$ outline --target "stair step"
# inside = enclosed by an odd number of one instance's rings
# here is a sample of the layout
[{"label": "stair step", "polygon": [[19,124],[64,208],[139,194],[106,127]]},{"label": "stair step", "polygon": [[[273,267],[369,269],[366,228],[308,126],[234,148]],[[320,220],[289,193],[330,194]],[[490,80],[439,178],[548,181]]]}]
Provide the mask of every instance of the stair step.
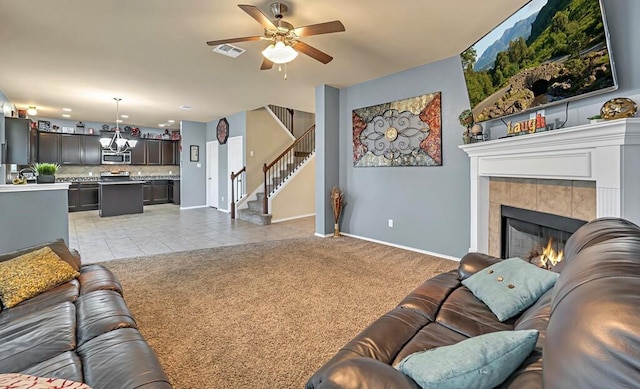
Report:
[{"label": "stair step", "polygon": [[263,209],[263,199],[259,200],[247,201],[248,208],[252,210],[257,212],[261,212]]},{"label": "stair step", "polygon": [[257,212],[250,209],[240,209],[237,213],[237,218],[245,221],[253,223],[259,225],[271,225],[271,220],[272,214],[262,214],[261,212]]}]

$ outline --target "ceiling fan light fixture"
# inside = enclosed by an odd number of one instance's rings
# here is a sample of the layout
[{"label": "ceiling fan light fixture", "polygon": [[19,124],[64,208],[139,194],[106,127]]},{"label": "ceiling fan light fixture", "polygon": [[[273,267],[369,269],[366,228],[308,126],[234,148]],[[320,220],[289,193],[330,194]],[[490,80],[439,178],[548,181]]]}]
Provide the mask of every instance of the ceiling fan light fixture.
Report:
[{"label": "ceiling fan light fixture", "polygon": [[267,59],[272,62],[276,64],[284,64],[292,61],[298,56],[298,52],[289,45],[287,45],[281,41],[279,41],[274,44],[270,45],[262,51],[262,55]]},{"label": "ceiling fan light fixture", "polygon": [[37,111],[35,106],[29,106],[29,108],[27,110],[27,114],[31,116],[34,116],[38,114],[38,111]]}]

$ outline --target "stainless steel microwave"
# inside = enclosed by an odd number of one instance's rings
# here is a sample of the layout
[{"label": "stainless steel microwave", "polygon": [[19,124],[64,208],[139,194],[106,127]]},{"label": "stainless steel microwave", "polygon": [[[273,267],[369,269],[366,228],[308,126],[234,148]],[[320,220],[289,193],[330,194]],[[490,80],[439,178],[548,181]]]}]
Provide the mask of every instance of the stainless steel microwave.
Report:
[{"label": "stainless steel microwave", "polygon": [[131,151],[121,152],[120,153],[108,150],[102,150],[101,159],[101,164],[131,164]]}]

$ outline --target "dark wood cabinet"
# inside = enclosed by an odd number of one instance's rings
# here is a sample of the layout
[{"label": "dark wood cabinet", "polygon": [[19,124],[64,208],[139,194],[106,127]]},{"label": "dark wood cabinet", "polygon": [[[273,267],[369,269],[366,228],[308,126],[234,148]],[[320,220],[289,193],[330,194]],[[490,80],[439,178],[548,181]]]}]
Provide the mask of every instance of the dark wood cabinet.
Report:
[{"label": "dark wood cabinet", "polygon": [[169,180],[169,202],[180,205],[180,180]]},{"label": "dark wood cabinet", "polygon": [[99,207],[99,191],[97,182],[75,182],[70,184],[68,192],[68,208],[69,212],[92,210],[97,210]]},{"label": "dark wood cabinet", "polygon": [[60,163],[60,134],[52,133],[40,132],[38,135],[38,162],[56,163]]},{"label": "dark wood cabinet", "polygon": [[152,203],[156,204],[169,203],[169,190],[168,186],[169,184],[168,180],[152,180]]},{"label": "dark wood cabinet", "polygon": [[82,136],[83,144],[82,148],[83,152],[83,157],[82,155],[84,165],[101,165],[101,155],[102,147],[99,141],[99,138],[94,136]]},{"label": "dark wood cabinet", "polygon": [[59,163],[62,165],[79,165],[83,163],[82,156],[83,152],[82,148],[83,144],[83,137],[78,136],[74,135],[64,134],[60,136],[60,144],[61,150],[60,155],[60,159]]},{"label": "dark wood cabinet", "polygon": [[146,164],[149,165],[161,165],[161,145],[162,141],[158,140],[146,140],[146,159],[147,157]]},{"label": "dark wood cabinet", "polygon": [[147,141],[143,139],[139,139],[135,147],[131,151],[131,165],[146,165],[147,161],[146,154],[146,145]]},{"label": "dark wood cabinet", "polygon": [[143,203],[144,205],[148,205],[152,203],[153,199],[152,194],[153,194],[151,181],[146,182],[148,183],[143,184]]},{"label": "dark wood cabinet", "polygon": [[173,141],[162,141],[162,165],[177,165],[176,158],[176,153],[175,151],[177,146],[177,142]]}]

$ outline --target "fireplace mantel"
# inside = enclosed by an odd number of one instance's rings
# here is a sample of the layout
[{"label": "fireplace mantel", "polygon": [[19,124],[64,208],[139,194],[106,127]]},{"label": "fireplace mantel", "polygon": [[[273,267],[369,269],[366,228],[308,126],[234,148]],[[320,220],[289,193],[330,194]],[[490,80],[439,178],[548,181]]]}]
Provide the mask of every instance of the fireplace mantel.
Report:
[{"label": "fireplace mantel", "polygon": [[596,181],[596,217],[612,216],[625,218],[640,225],[640,119],[632,118],[608,121],[562,129],[469,144],[458,146],[470,157],[471,201],[471,222],[470,251],[488,252],[489,194],[489,177],[497,177]]}]

